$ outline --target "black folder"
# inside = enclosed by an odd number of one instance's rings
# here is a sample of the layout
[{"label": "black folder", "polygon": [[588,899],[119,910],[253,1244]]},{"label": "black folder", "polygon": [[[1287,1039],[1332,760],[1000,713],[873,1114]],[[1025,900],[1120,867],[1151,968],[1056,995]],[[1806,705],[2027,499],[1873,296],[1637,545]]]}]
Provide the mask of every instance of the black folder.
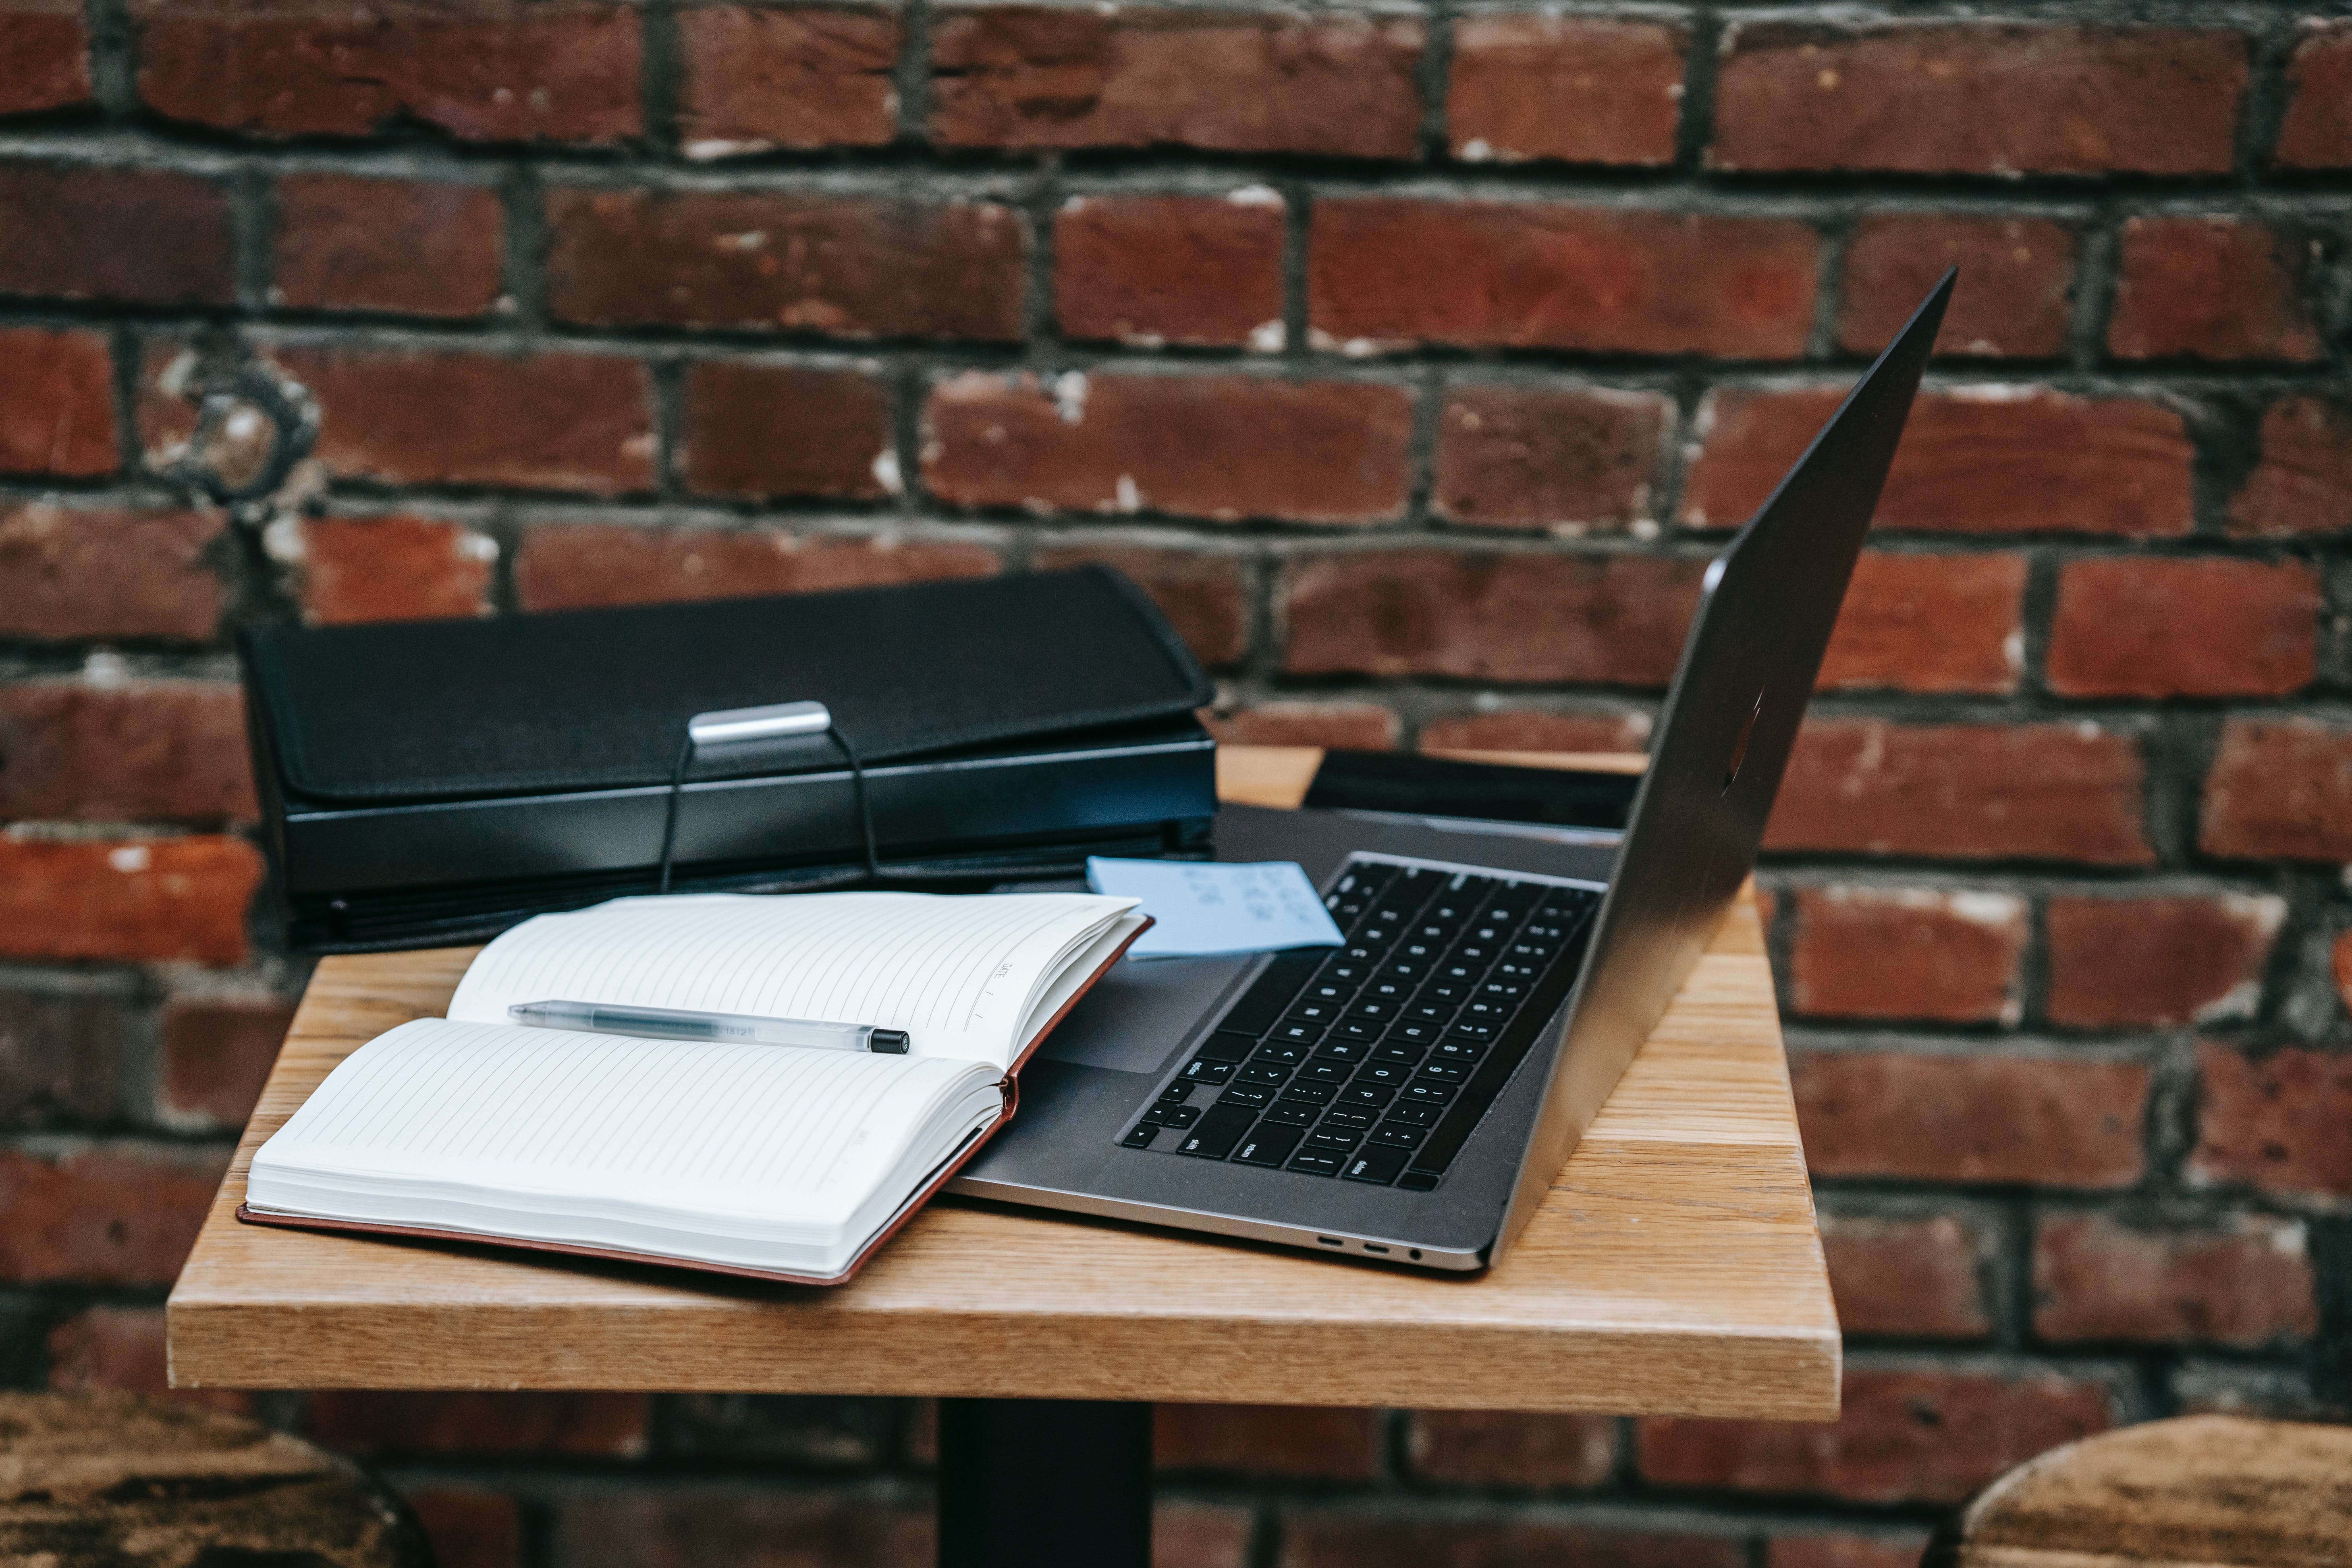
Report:
[{"label": "black folder", "polygon": [[[242,634],[251,741],[292,942],[317,951],[359,951],[478,940],[532,914],[653,889],[675,763],[688,720],[699,712],[807,700],[824,702],[863,765],[878,850],[894,882],[947,887],[1073,874],[1087,854],[1179,853],[1205,844],[1214,812],[1213,745],[1192,715],[1213,689],[1180,639],[1142,592],[1112,571],[1091,567],[980,580],[664,605],[331,628],[263,626]],[[833,888],[866,879],[866,845],[848,760],[826,736],[702,752],[678,796],[674,891]]]}]

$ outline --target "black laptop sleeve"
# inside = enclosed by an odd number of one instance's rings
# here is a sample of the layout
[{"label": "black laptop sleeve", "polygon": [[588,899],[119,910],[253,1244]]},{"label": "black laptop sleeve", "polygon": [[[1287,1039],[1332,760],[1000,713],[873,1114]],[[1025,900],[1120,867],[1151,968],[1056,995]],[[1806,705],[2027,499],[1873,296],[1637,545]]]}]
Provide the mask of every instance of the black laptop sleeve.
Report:
[{"label": "black laptop sleeve", "polygon": [[[1157,608],[1123,576],[1089,567],[981,580],[675,605],[331,628],[255,626],[242,636],[251,731],[270,838],[298,945],[339,951],[478,939],[532,913],[651,889],[673,769],[688,718],[704,711],[806,700],[824,702],[864,765],[879,846],[894,870],[912,879],[1062,874],[1108,846],[1157,853],[1200,836],[1214,809],[1213,749],[1192,716],[1213,688]],[[827,886],[864,873],[865,844],[844,751],[822,736],[699,754],[679,799],[676,889]]]}]

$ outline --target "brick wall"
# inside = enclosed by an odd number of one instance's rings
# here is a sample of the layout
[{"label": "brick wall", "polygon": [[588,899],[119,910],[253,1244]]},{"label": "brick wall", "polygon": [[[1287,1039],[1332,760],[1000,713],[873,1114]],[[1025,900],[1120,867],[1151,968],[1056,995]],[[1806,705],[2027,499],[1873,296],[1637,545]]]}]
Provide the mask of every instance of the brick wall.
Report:
[{"label": "brick wall", "polygon": [[[1639,746],[1680,642],[1704,563],[1947,261],[1965,274],[1773,826],[1765,876],[1797,1089],[1851,1351],[1845,1415],[1832,1426],[1197,1408],[1162,1411],[1163,1560],[1172,1564],[1591,1562],[1859,1568],[1906,1562],[1937,1511],[2027,1454],[2110,1424],[2196,1407],[2340,1412],[2352,1398],[2352,402],[2343,379],[2352,302],[2352,17],[2336,5],[2076,3],[2004,21],[1943,7],[1399,5],[1280,10],[908,4],[904,10],[600,0],[0,0],[0,1378],[74,1387],[161,1382],[160,1303],[302,979],[268,930],[227,631],[256,617],[333,622],[835,586],[1105,558],[1145,582],[1222,679],[1224,735],[1370,746]],[[878,1401],[269,1394],[266,1414],[389,1466],[461,1565],[908,1560],[928,1540],[925,1412]],[[201,366],[260,354],[316,393],[321,436],[269,516],[234,521],[167,480],[186,461],[249,467],[257,433],[238,422],[189,454]]]}]

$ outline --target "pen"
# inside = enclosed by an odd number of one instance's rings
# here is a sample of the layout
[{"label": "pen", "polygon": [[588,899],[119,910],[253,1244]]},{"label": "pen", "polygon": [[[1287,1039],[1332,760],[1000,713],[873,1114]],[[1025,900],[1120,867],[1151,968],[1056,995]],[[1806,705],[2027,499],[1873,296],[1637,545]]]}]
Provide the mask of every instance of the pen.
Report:
[{"label": "pen", "polygon": [[520,1025],[657,1038],[758,1043],[907,1055],[911,1042],[907,1032],[871,1026],[728,1014],[599,1005],[559,1000],[545,1000],[509,1005],[509,1016]]}]

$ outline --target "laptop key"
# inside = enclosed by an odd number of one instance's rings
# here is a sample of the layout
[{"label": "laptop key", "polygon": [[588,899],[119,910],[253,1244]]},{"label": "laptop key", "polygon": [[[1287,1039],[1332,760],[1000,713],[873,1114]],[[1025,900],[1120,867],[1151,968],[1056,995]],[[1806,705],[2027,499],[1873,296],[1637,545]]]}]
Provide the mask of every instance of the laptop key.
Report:
[{"label": "laptop key", "polygon": [[1474,1064],[1484,1056],[1488,1047],[1480,1043],[1456,1037],[1449,1037],[1441,1041],[1433,1051],[1429,1054],[1432,1060],[1468,1064]]},{"label": "laptop key", "polygon": [[1269,1087],[1259,1085],[1233,1084],[1224,1088],[1220,1094],[1217,1103],[1258,1107],[1264,1107],[1273,1099],[1275,1091]]},{"label": "laptop key", "polygon": [[1377,1120],[1376,1113],[1368,1110],[1349,1107],[1342,1101],[1327,1111],[1320,1125],[1326,1128],[1341,1128],[1359,1132],[1369,1131]]},{"label": "laptop key", "polygon": [[1441,1106],[1450,1102],[1455,1091],[1453,1086],[1438,1082],[1417,1080],[1404,1086],[1400,1092],[1400,1098],[1407,1101]]},{"label": "laptop key", "polygon": [[1399,1177],[1394,1184],[1401,1190],[1425,1191],[1435,1190],[1441,1178],[1435,1173],[1409,1170]]},{"label": "laptop key", "polygon": [[1338,1174],[1343,1163],[1343,1157],[1339,1154],[1317,1151],[1301,1152],[1291,1161],[1286,1168],[1294,1172],[1322,1176],[1332,1176]]},{"label": "laptop key", "polygon": [[1444,1034],[1444,1022],[1409,1017],[1392,1027],[1384,1038],[1384,1044],[1425,1049]]},{"label": "laptop key", "polygon": [[1369,1141],[1375,1144],[1391,1145],[1409,1150],[1418,1146],[1427,1135],[1426,1129],[1396,1122],[1391,1120],[1381,1123],[1371,1131]]},{"label": "laptop key", "polygon": [[1294,1081],[1284,1088],[1285,1095],[1297,1100],[1306,1100],[1317,1105],[1328,1104],[1338,1093],[1336,1087],[1328,1083]]},{"label": "laptop key", "polygon": [[1409,1152],[1403,1149],[1386,1146],[1369,1146],[1349,1161],[1343,1173],[1346,1179],[1384,1185],[1392,1183],[1403,1167]]},{"label": "laptop key", "polygon": [[1472,1069],[1471,1065],[1441,1060],[1432,1060],[1422,1068],[1420,1076],[1424,1080],[1458,1084],[1467,1080]]},{"label": "laptop key", "polygon": [[1248,1108],[1220,1105],[1211,1108],[1199,1123],[1177,1145],[1177,1152],[1208,1159],[1223,1160],[1256,1119],[1256,1113]]},{"label": "laptop key", "polygon": [[1146,1123],[1137,1125],[1121,1139],[1122,1146],[1130,1149],[1149,1149],[1160,1131],[1157,1126]]},{"label": "laptop key", "polygon": [[1201,1118],[1201,1108],[1189,1106],[1156,1105],[1144,1113],[1142,1120],[1150,1123],[1181,1129],[1192,1126]]},{"label": "laptop key", "polygon": [[1196,1058],[1186,1066],[1181,1076],[1185,1080],[1198,1083],[1223,1084],[1233,1076],[1234,1068],[1232,1063],[1209,1060],[1205,1058]]},{"label": "laptop key", "polygon": [[1392,1037],[1375,1048],[1372,1054],[1372,1059],[1416,1066],[1430,1052],[1426,1040],[1410,1040]]},{"label": "laptop key", "polygon": [[1387,1105],[1394,1091],[1384,1085],[1358,1082],[1351,1084],[1339,1095],[1339,1103],[1351,1106],[1379,1109]]},{"label": "laptop key", "polygon": [[1277,1168],[1287,1159],[1297,1145],[1304,1131],[1301,1127],[1260,1121],[1237,1146],[1232,1157],[1237,1163]]},{"label": "laptop key", "polygon": [[1170,1084],[1163,1089],[1159,1097],[1160,1100],[1169,1103],[1182,1103],[1190,1098],[1192,1086],[1180,1080]]},{"label": "laptop key", "polygon": [[1308,1023],[1286,1021],[1276,1027],[1271,1036],[1272,1039],[1292,1042],[1303,1047],[1310,1047],[1321,1037],[1325,1031],[1321,1026]]},{"label": "laptop key", "polygon": [[1442,1106],[1409,1101],[1402,1101],[1392,1106],[1389,1112],[1389,1119],[1393,1121],[1408,1125],[1426,1127],[1434,1125],[1443,1113]]},{"label": "laptop key", "polygon": [[1295,1076],[1297,1082],[1338,1085],[1345,1083],[1355,1074],[1356,1063],[1318,1057],[1301,1068]]},{"label": "laptop key", "polygon": [[1369,1021],[1387,1020],[1396,1016],[1401,1005],[1392,1001],[1378,998],[1369,998],[1354,1003],[1349,1016]]},{"label": "laptop key", "polygon": [[1253,1064],[1277,1064],[1288,1067],[1304,1061],[1313,1053],[1310,1044],[1294,1043],[1277,1037],[1262,1047],[1252,1059]]},{"label": "laptop key", "polygon": [[1247,1084],[1274,1086],[1283,1084],[1291,1075],[1291,1069],[1279,1064],[1255,1062],[1240,1069],[1239,1081]]},{"label": "laptop key", "polygon": [[1360,1135],[1351,1130],[1318,1128],[1305,1140],[1307,1149],[1343,1154],[1352,1152],[1360,1141]]},{"label": "laptop key", "polygon": [[1365,1065],[1353,1080],[1358,1084],[1392,1088],[1400,1086],[1413,1076],[1415,1068],[1402,1062],[1375,1061]]},{"label": "laptop key", "polygon": [[1218,1031],[1202,1044],[1197,1052],[1200,1058],[1212,1060],[1237,1062],[1247,1058],[1257,1044],[1255,1037]]},{"label": "laptop key", "polygon": [[1492,1022],[1466,1018],[1451,1025],[1448,1032],[1453,1036],[1481,1043],[1490,1042],[1499,1031],[1499,1024]]},{"label": "laptop key", "polygon": [[1345,1062],[1360,1062],[1372,1054],[1372,1046],[1361,1038],[1344,1037],[1336,1030],[1334,1034],[1324,1041],[1317,1053],[1318,1057]]},{"label": "laptop key", "polygon": [[1340,1004],[1310,1000],[1303,1000],[1295,1005],[1284,1022],[1286,1026],[1296,1024],[1311,1026],[1318,1028],[1326,1026],[1342,1012]]},{"label": "laptop key", "polygon": [[1321,1112],[1318,1106],[1287,1099],[1277,1100],[1265,1110],[1265,1120],[1271,1122],[1302,1127],[1313,1123]]}]

